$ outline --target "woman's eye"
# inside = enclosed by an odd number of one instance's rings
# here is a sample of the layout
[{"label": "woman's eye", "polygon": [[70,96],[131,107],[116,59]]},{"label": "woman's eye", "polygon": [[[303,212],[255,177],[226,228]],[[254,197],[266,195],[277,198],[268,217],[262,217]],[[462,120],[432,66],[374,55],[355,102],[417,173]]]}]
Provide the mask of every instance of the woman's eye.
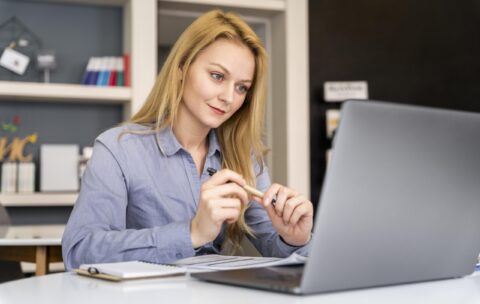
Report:
[{"label": "woman's eye", "polygon": [[239,85],[238,87],[237,85],[237,90],[241,93],[243,94],[247,92],[248,91],[248,87],[244,85]]},{"label": "woman's eye", "polygon": [[212,78],[216,80],[223,80],[223,76],[224,78],[223,74],[215,72],[212,72],[211,75]]}]

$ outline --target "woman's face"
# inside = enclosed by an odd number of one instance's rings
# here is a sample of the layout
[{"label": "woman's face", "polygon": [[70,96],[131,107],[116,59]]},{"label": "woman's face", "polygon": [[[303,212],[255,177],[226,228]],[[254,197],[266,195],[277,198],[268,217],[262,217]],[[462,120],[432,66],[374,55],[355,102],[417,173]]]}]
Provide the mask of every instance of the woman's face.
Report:
[{"label": "woman's face", "polygon": [[185,82],[184,86],[183,101],[181,109],[188,118],[200,128],[216,128],[229,118],[242,106],[248,91],[252,84],[255,67],[255,61],[254,56],[250,49],[241,43],[224,39],[219,39],[199,53],[197,57],[190,67],[187,73],[183,78]]}]

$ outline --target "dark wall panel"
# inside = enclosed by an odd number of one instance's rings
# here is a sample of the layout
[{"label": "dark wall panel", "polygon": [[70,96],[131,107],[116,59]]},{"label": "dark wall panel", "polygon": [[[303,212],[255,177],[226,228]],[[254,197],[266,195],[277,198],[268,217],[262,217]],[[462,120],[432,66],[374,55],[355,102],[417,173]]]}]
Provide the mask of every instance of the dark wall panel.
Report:
[{"label": "dark wall panel", "polygon": [[81,147],[86,146],[92,146],[97,135],[107,129],[119,123],[122,119],[122,109],[120,105],[69,104],[63,103],[15,102],[0,101],[0,122],[9,122],[15,115],[20,117],[20,123],[18,129],[14,134],[0,129],[0,137],[24,137],[33,133],[38,133],[38,140],[36,144],[28,144],[25,149],[26,154],[33,153],[34,160],[38,162],[38,152],[40,144],[77,144]]},{"label": "dark wall panel", "polygon": [[339,104],[325,103],[323,99],[323,82],[330,81],[367,80],[369,87],[369,98],[396,102],[480,112],[480,41],[477,37],[480,26],[480,2],[475,0],[455,1],[442,0],[434,1],[417,1],[413,0],[397,1],[365,0],[313,0],[309,2],[310,55],[311,125],[312,197],[316,202],[322,185],[325,166],[325,150],[331,146],[325,135],[325,110],[329,108],[338,108]]}]

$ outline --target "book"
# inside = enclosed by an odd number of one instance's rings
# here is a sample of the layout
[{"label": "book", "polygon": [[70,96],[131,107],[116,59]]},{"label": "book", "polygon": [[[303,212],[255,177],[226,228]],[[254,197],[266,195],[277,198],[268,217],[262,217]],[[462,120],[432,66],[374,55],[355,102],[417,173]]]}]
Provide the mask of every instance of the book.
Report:
[{"label": "book", "polygon": [[110,71],[107,85],[110,86],[116,86],[117,84],[118,65],[118,57],[111,57],[110,60],[110,66],[111,70]]},{"label": "book", "polygon": [[187,273],[185,268],[170,265],[158,264],[142,261],[128,261],[126,262],[103,263],[95,264],[83,264],[77,269],[72,269],[78,274],[96,278],[114,281],[119,281],[135,279],[150,278],[166,277],[184,275]]},{"label": "book", "polygon": [[99,63],[99,71],[96,84],[98,86],[106,86],[104,85],[108,82],[109,72],[109,57],[100,57],[99,59],[98,57]]},{"label": "book", "polygon": [[123,55],[123,85],[127,87],[128,87],[131,85],[130,64],[130,53],[129,55],[128,53]]},{"label": "book", "polygon": [[17,176],[18,164],[15,162],[5,162],[2,164],[1,173],[1,187],[0,192],[3,193],[15,193],[17,190]]},{"label": "book", "polygon": [[33,193],[34,191],[35,179],[35,163],[31,162],[19,162],[18,165],[18,189],[17,189],[19,193]]},{"label": "book", "polygon": [[98,80],[99,75],[101,66],[101,58],[95,56],[92,64],[92,68],[90,78],[89,76],[87,85],[96,85]]},{"label": "book", "polygon": [[93,67],[95,59],[94,57],[90,57],[87,64],[85,71],[82,78],[81,84],[85,84],[83,85],[90,84],[91,82],[91,80],[93,71]]},{"label": "book", "polygon": [[118,86],[124,86],[124,61],[123,57],[119,57],[116,61],[116,75],[117,73],[115,85]]}]

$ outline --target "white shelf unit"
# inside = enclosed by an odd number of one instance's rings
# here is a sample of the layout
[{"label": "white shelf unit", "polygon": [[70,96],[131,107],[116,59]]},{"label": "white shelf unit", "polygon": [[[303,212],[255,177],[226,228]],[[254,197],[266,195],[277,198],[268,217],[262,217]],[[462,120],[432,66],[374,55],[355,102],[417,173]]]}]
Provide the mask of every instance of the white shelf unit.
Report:
[{"label": "white shelf unit", "polygon": [[[100,87],[72,84],[52,84],[6,81],[0,81],[0,101],[5,100],[22,102],[29,101],[64,103],[119,104],[123,105],[125,119],[140,108],[154,83],[156,75],[157,58],[156,47],[157,43],[156,36],[156,18],[157,0],[37,0],[41,2],[52,2],[77,5],[93,5],[123,7],[123,53],[130,53],[130,87]],[[0,194],[0,203],[8,207],[73,206],[78,194],[74,193],[33,193],[31,194]]]},{"label": "white shelf unit", "polygon": [[40,193],[14,193],[10,194],[0,193],[0,204],[6,207],[38,207],[53,206],[58,207],[69,206],[73,206],[78,196],[78,193]]}]

